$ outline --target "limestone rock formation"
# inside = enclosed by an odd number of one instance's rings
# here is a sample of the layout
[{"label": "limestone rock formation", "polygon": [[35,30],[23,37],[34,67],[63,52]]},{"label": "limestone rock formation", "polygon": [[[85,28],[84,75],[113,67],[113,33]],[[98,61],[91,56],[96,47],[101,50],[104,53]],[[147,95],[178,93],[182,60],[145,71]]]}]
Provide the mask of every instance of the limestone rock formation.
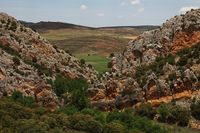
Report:
[{"label": "limestone rock formation", "polygon": [[[199,67],[200,55],[199,51],[200,39],[200,9],[196,9],[179,16],[176,16],[166,21],[160,28],[150,31],[145,32],[135,40],[131,41],[124,52],[114,57],[111,62],[112,66],[111,72],[104,74],[99,83],[96,84],[92,87],[100,89],[94,97],[98,97],[93,102],[95,106],[99,103],[107,109],[110,109],[110,103],[114,104],[115,107],[122,108],[126,106],[132,106],[138,103],[146,101],[150,102],[156,106],[164,102],[168,102],[175,100],[191,98],[195,93],[200,94],[199,81],[200,75],[198,65]],[[112,88],[109,94],[107,94],[107,90]],[[97,96],[101,91],[101,96]],[[111,83],[110,81],[115,81]]]},{"label": "limestone rock formation", "polygon": [[55,108],[59,105],[58,99],[53,90],[51,86],[47,84],[46,80],[49,78],[54,80],[57,72],[65,76],[73,79],[82,77],[88,81],[88,83],[95,82],[97,79],[97,72],[93,68],[89,67],[85,64],[81,64],[79,60],[60,49],[58,49],[52,45],[46,40],[36,32],[29,28],[27,28],[22,25],[14,18],[4,13],[0,13],[0,76],[0,95],[6,94],[11,95],[14,90],[19,90],[25,95],[34,97],[38,103]]}]

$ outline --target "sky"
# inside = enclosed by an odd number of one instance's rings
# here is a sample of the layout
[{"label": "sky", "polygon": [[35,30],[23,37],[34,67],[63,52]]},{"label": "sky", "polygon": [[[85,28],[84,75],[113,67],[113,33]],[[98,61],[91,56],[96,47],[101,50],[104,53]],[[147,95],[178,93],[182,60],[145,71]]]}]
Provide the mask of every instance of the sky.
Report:
[{"label": "sky", "polygon": [[0,12],[4,12],[20,20],[32,22],[47,21],[65,22],[70,23],[82,25],[95,27],[112,26],[124,26],[147,25],[160,25],[168,19],[172,17],[183,13],[192,8],[200,8],[200,0],[0,0]]}]

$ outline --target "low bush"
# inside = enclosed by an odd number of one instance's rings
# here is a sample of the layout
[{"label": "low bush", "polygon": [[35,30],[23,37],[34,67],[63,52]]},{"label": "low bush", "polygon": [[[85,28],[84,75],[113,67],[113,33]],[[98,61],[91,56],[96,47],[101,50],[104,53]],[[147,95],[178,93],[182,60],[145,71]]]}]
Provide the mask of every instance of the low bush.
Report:
[{"label": "low bush", "polygon": [[191,113],[194,118],[200,120],[200,101],[196,101],[198,102],[193,102],[191,105],[190,110],[191,108]]},{"label": "low bush", "polygon": [[79,114],[75,114],[71,116],[70,115],[69,120],[71,128],[78,130],[90,132],[88,133],[102,133],[103,129],[103,127],[101,123],[93,119],[92,116],[88,115]]},{"label": "low bush", "polygon": [[176,123],[177,125],[182,126],[187,126],[189,122],[190,117],[190,113],[188,109],[178,106],[179,105],[163,104],[165,105],[161,105],[158,109],[158,113],[160,116],[159,120],[163,122],[166,122],[172,124]]},{"label": "low bush", "polygon": [[25,96],[24,97],[22,93],[18,91],[14,91],[11,97],[12,97],[13,100],[18,102],[25,106],[30,107],[34,106],[35,104],[35,100],[31,97]]},{"label": "low bush", "polygon": [[125,130],[123,125],[118,122],[113,122],[106,124],[104,128],[104,133],[125,133]]},{"label": "low bush", "polygon": [[153,119],[156,114],[155,108],[154,110],[150,103],[144,103],[146,104],[142,103],[139,107],[136,108],[136,114],[140,115],[138,116],[143,116],[144,118],[144,116],[148,118]]}]

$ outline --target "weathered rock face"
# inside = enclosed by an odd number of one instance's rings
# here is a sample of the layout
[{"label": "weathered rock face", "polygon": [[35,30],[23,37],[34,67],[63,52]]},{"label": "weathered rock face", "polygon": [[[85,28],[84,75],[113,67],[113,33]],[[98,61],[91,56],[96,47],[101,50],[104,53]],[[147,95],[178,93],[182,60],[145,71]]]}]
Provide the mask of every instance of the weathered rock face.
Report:
[{"label": "weathered rock face", "polygon": [[[99,98],[93,99],[93,103],[96,104],[100,103],[107,109],[109,109],[111,102],[115,107],[122,108],[134,105],[143,101],[147,101],[150,102],[156,106],[164,102],[169,102],[172,100],[177,100],[186,98],[191,98],[195,93],[200,94],[199,90],[199,70],[198,70],[200,54],[197,51],[195,56],[194,52],[199,48],[195,47],[200,41],[200,9],[192,10],[183,15],[177,16],[168,20],[158,29],[150,31],[145,32],[141,35],[135,40],[131,41],[129,45],[125,51],[112,59],[112,68],[110,73],[105,73],[101,79],[100,84],[98,83],[94,85],[94,88],[99,88],[102,96],[95,95]],[[181,50],[186,48],[190,49],[189,53],[176,54]],[[107,90],[112,88],[109,94],[107,94]],[[111,94],[116,94],[112,97],[110,97]],[[109,81],[114,81],[110,85]]]},{"label": "weathered rock face", "polygon": [[[93,82],[97,82],[97,73],[94,69],[89,67],[85,64],[81,64],[76,58],[70,55],[64,51],[53,47],[50,43],[38,34],[29,28],[27,28],[22,25],[15,19],[11,17],[4,13],[0,13],[0,68],[0,91],[2,96],[5,92],[10,96],[14,90],[18,90],[24,93],[24,95],[33,96],[38,102],[47,106],[54,107],[58,106],[58,102],[57,97],[53,91],[51,86],[47,85],[45,81],[48,78],[54,79],[58,72],[67,77],[72,78],[82,78],[86,79],[89,83]],[[40,72],[39,68],[44,68],[48,71],[45,74]]]}]

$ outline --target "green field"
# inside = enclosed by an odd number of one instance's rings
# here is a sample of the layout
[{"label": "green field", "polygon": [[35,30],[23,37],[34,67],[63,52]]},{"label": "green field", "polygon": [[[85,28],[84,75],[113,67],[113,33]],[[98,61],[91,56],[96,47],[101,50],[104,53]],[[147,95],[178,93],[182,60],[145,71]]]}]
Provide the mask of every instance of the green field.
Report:
[{"label": "green field", "polygon": [[110,58],[99,55],[96,55],[96,54],[88,56],[87,54],[79,54],[75,56],[79,59],[83,59],[85,60],[87,64],[91,64],[99,73],[103,73],[110,70],[109,69],[107,66],[108,62],[112,59]]}]

